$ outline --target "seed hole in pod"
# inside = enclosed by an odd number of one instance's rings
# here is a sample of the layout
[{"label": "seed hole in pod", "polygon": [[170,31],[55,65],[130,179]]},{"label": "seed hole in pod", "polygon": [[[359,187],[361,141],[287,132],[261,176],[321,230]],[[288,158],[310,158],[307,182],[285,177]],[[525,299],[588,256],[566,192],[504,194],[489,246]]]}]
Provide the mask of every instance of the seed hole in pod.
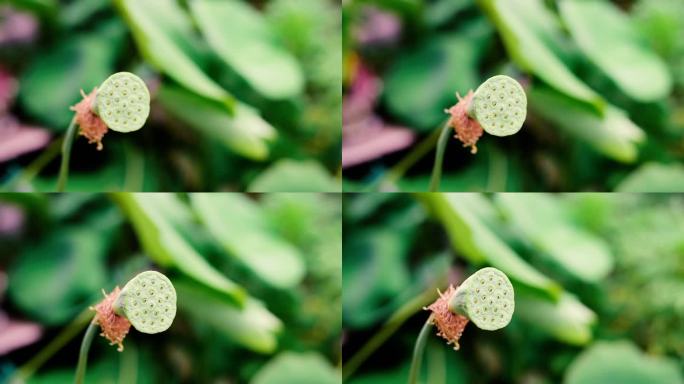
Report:
[{"label": "seed hole in pod", "polygon": [[476,293],[479,293],[480,291],[480,289],[478,288],[476,288]]},{"label": "seed hole in pod", "polygon": [[142,287],[145,288],[146,286],[145,282],[144,284],[143,282]]},{"label": "seed hole in pod", "polygon": [[140,296],[140,292],[139,291],[135,293],[137,294],[135,295]]},{"label": "seed hole in pod", "polygon": [[505,291],[503,293],[505,297],[507,295],[507,291]]},{"label": "seed hole in pod", "polygon": [[504,308],[507,308],[508,305],[506,304],[504,304]]},{"label": "seed hole in pod", "polygon": [[170,310],[167,308],[165,308],[165,312],[168,312]]},{"label": "seed hole in pod", "polygon": [[491,293],[493,289],[491,287],[487,290]]},{"label": "seed hole in pod", "polygon": [[142,302],[145,303],[148,301],[145,299],[143,299]]}]

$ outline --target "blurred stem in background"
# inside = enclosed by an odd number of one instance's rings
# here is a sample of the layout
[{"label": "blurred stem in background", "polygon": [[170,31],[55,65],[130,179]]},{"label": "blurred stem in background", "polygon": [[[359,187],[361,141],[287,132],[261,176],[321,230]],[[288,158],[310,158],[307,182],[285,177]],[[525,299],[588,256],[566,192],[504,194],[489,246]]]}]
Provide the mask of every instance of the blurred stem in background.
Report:
[{"label": "blurred stem in background", "polygon": [[74,338],[92,318],[92,313],[89,309],[85,309],[65,328],[59,333],[60,334],[29,361],[18,369],[14,375],[7,381],[11,384],[19,384],[24,383],[37,371],[42,367],[42,365]]},{"label": "blurred stem in background", "polygon": [[440,183],[442,171],[442,167],[445,150],[449,140],[450,136],[451,127],[450,123],[451,119],[448,119],[440,131],[441,131],[437,145],[435,160],[432,172],[429,190],[431,192],[435,192],[439,190]]},{"label": "blurred stem in background", "polygon": [[416,384],[420,371],[421,364],[422,358],[424,352],[428,337],[432,328],[433,322],[433,315],[430,315],[421,329],[417,340],[414,348],[408,384]]},{"label": "blurred stem in background", "polygon": [[425,156],[435,147],[441,132],[440,130],[435,130],[431,135],[415,146],[413,150],[386,173],[375,186],[375,188],[369,188],[369,190],[375,189],[384,190],[383,186],[393,184],[403,177],[406,172]]},{"label": "blurred stem in background", "polygon": [[42,170],[60,154],[63,141],[63,137],[51,143],[36,159],[23,169],[12,177],[0,187],[0,191],[4,192],[16,190],[20,185],[31,182]]},{"label": "blurred stem in background", "polygon": [[76,116],[74,116],[71,121],[64,138],[62,148],[62,158],[57,185],[57,192],[64,192],[68,178],[69,168],[70,154],[76,131]]},{"label": "blurred stem in background", "polygon": [[396,310],[378,332],[351,357],[343,366],[343,379],[345,380],[352,376],[355,371],[362,365],[365,360],[369,357],[404,324],[408,319],[419,311],[425,306],[434,300],[436,295],[433,287],[431,286],[419,295]]}]

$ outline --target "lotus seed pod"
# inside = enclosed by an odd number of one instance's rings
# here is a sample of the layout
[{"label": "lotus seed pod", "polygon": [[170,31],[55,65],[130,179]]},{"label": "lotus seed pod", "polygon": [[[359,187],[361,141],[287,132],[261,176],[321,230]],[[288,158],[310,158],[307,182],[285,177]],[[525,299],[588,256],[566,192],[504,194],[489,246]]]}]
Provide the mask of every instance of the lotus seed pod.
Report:
[{"label": "lotus seed pod", "polygon": [[112,75],[103,82],[97,92],[96,102],[94,106],[95,111],[110,129],[120,132],[129,132],[138,130],[143,126],[150,112],[150,95],[146,84],[137,76],[128,72],[120,72]]},{"label": "lotus seed pod", "polygon": [[449,310],[467,317],[479,328],[486,330],[495,330],[505,327],[510,321],[515,307],[513,286],[505,274],[496,268],[487,267],[478,271],[467,279],[459,286],[449,302]]},{"label": "lotus seed pod", "polygon": [[128,282],[121,291],[114,305],[114,309],[116,313],[127,318],[136,329],[141,332],[151,334],[162,332],[168,329],[174,320],[176,312],[176,292],[170,280],[161,273],[154,271],[146,271],[139,274]]},{"label": "lotus seed pod", "polygon": [[520,130],[526,118],[527,106],[527,100],[526,95],[522,87],[517,81],[510,77],[503,75],[499,75],[491,78],[478,87],[468,110],[468,114],[479,122],[483,129],[488,133],[495,136],[506,136],[515,134]]}]

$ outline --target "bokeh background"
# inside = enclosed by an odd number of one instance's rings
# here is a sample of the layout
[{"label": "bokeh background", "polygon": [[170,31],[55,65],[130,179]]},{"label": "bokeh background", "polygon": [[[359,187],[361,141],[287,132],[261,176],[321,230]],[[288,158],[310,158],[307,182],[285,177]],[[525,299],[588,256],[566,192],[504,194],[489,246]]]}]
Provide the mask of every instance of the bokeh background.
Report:
[{"label": "bokeh background", "polygon": [[211,191],[218,190],[257,191],[339,191],[341,127],[341,4],[333,0],[198,0],[8,0],[0,5],[0,185],[6,190],[54,191],[59,158],[59,143],[72,117],[69,107],[80,100],[79,90],[91,91],[115,71],[132,71],[144,79],[152,93],[152,113],[144,129],[128,135],[110,131],[105,137],[103,152],[81,139],[74,146],[68,191]]},{"label": "bokeh background", "polygon": [[437,297],[437,289],[444,291],[450,283],[456,285],[481,267],[493,266],[505,272],[513,282],[517,305],[511,323],[501,331],[487,332],[469,324],[460,340],[461,350],[455,351],[435,334],[430,335],[423,361],[422,383],[448,383],[601,384],[605,383],[662,384],[683,383],[684,362],[684,237],[684,196],[678,195],[592,194],[552,195],[548,194],[420,194],[415,195],[371,194],[345,196],[343,216],[344,238],[343,269],[344,382],[359,384],[406,383],[414,344],[430,312],[421,309]]},{"label": "bokeh background", "polygon": [[399,0],[349,0],[343,2],[344,64],[343,160],[346,190],[387,190],[426,191],[434,156],[435,135],[446,119],[445,109],[456,103],[456,91],[463,95],[494,74],[508,74],[522,83],[528,95],[528,118],[520,133],[503,139],[484,134],[478,143],[479,153],[473,156],[454,139],[447,146],[441,191],[681,191],[684,186],[684,40],[684,2],[668,0]]},{"label": "bokeh background", "polygon": [[177,383],[334,384],[340,382],[341,282],[341,197],[337,195],[301,194],[242,195],[238,194],[127,194],[97,195],[72,193],[67,195],[5,194],[0,197],[0,382],[73,383],[80,342],[94,313],[87,308],[102,299],[102,290],[109,292],[145,269],[160,270],[174,283],[178,298],[178,313],[170,329],[157,335],[146,335],[132,329],[125,339],[122,353],[100,336],[93,339],[85,383]]}]

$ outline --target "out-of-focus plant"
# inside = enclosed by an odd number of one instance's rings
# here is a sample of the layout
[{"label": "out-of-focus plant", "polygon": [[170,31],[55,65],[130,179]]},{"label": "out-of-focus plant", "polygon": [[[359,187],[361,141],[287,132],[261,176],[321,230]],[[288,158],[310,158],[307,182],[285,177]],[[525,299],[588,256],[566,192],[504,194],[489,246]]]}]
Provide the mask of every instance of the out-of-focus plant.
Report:
[{"label": "out-of-focus plant", "polygon": [[[73,173],[67,190],[84,191],[216,190],[221,189],[263,191],[340,191],[340,183],[334,175],[339,169],[341,60],[340,6],[336,1],[309,1],[309,7],[295,1],[207,0],[187,2],[179,0],[105,1],[80,0],[36,2],[16,0],[2,8],[9,16],[0,20],[0,25],[16,31],[29,30],[20,25],[28,20],[38,25],[30,39],[0,39],[0,67],[17,80],[18,100],[9,110],[19,121],[43,124],[43,133],[62,134],[72,118],[68,107],[76,103],[79,89],[91,90],[111,73],[119,70],[137,73],[149,86],[153,112],[148,119],[147,129],[138,133],[135,141],[112,139],[106,156],[76,145]],[[52,146],[39,142],[46,150],[39,156],[7,156],[0,173],[5,189],[43,190],[57,178],[53,161],[58,154]]]},{"label": "out-of-focus plant", "polygon": [[[311,194],[238,195],[228,194],[116,194],[106,195],[74,194],[51,195],[7,194],[0,197],[0,246],[4,250],[0,264],[10,283],[1,310],[14,320],[26,318],[41,332],[12,347],[1,364],[0,379],[16,382],[72,382],[78,353],[77,337],[92,323],[90,334],[104,323],[110,327],[103,331],[117,345],[125,334],[119,326],[131,324],[140,331],[127,334],[124,354],[102,344],[93,342],[84,382],[116,381],[149,383],[179,380],[198,382],[221,380],[268,383],[339,383],[341,295],[341,224],[339,196]],[[168,298],[155,289],[156,301],[150,301],[147,277],[158,272],[138,272],[152,269],[161,271],[172,282],[175,295],[168,294],[169,303],[177,301],[177,312],[172,324],[159,305]],[[145,332],[154,332],[170,324],[163,337],[145,336]],[[102,300],[101,288],[115,293]],[[115,287],[122,282],[128,281],[119,294]],[[91,306],[99,310],[95,325]],[[301,371],[311,374],[302,379]]]},{"label": "out-of-focus plant", "polygon": [[[466,0],[366,1],[346,1],[343,12],[344,24],[345,103],[361,99],[358,86],[372,76],[381,92],[378,104],[369,106],[368,115],[376,117],[361,124],[356,118],[344,120],[343,152],[362,160],[345,164],[345,186],[351,190],[367,189],[425,191],[430,183],[430,162],[426,158],[439,140],[433,130],[443,119],[442,110],[452,100],[454,90],[463,94],[494,74],[505,74],[519,80],[527,93],[529,112],[523,131],[515,136],[481,144],[479,156],[468,156],[463,150],[445,153],[446,171],[442,178],[441,189],[454,191],[615,190],[681,191],[684,174],[678,164],[682,159],[681,141],[684,131],[681,73],[682,69],[681,24],[675,21],[684,11],[684,4],[663,0],[639,0],[626,7],[623,1]],[[415,134],[415,145],[392,145],[391,152],[381,144],[361,157],[356,154],[358,137],[370,140],[387,134],[376,126],[378,120],[389,126],[403,126]],[[650,179],[636,178],[654,163],[667,171],[649,173]],[[374,90],[365,87],[366,97]]]},{"label": "out-of-focus plant", "polygon": [[[344,203],[344,278],[343,325],[346,336],[343,346],[345,383],[405,382],[411,374],[417,381],[458,383],[525,382],[601,383],[614,379],[634,383],[682,383],[682,330],[676,326],[683,320],[679,297],[684,293],[682,196],[676,195],[586,194],[574,195],[526,194],[499,194],[495,195],[422,193],[415,196],[373,193],[347,196]],[[435,289],[464,283],[465,277],[489,265],[505,273],[515,290],[515,313],[506,327],[493,333],[474,329],[460,334],[462,321],[446,330],[450,341],[460,336],[460,353],[450,353],[439,340],[417,332],[425,322],[424,308],[434,301],[448,303]],[[411,371],[417,337],[424,342],[424,365]],[[443,294],[453,299],[453,291]]]}]

